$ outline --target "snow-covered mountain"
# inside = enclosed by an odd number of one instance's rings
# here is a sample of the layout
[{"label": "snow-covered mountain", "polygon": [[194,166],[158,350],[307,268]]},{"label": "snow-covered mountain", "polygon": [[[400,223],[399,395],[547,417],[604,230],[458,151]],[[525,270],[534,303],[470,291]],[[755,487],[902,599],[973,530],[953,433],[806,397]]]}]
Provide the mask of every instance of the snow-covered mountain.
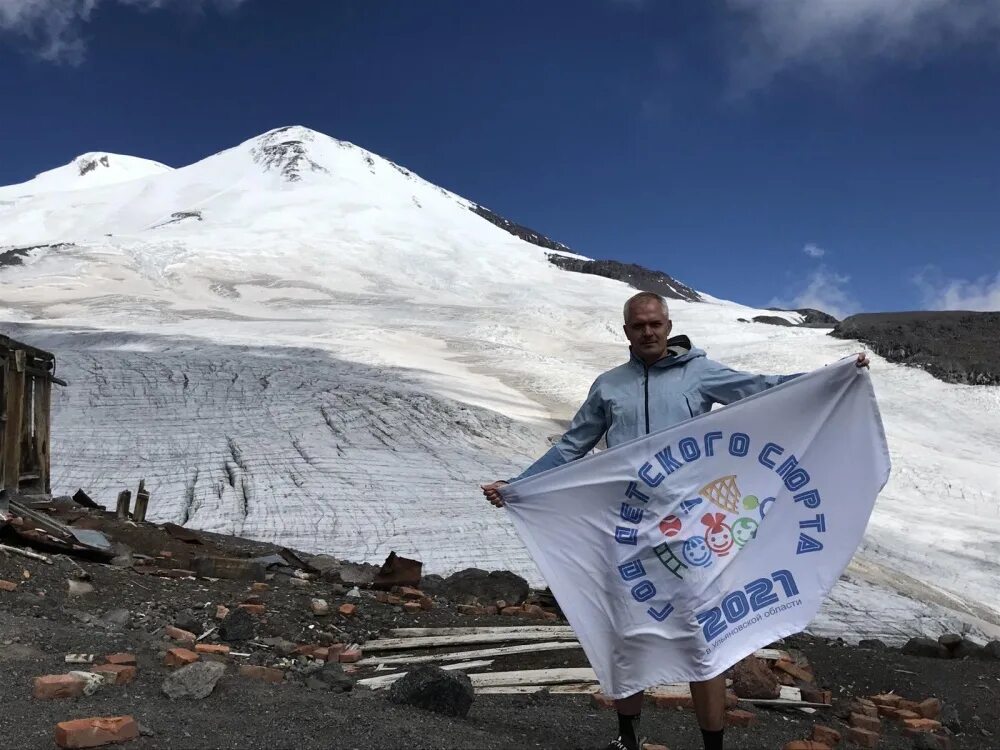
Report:
[{"label": "snow-covered mountain", "polygon": [[[562,246],[526,243],[477,206],[360,147],[300,127],[280,128],[180,169],[112,154],[88,155],[18,186],[0,188],[0,318],[5,332],[56,352],[60,375],[71,382],[55,398],[52,459],[54,491],[71,492],[81,486],[106,503],[142,476],[153,493],[151,516],[376,562],[391,550],[421,558],[432,573],[472,566],[510,568],[540,580],[505,517],[482,501],[477,483],[513,474],[543,450],[573,412],[597,374],[624,359],[620,306],[634,290],[619,281],[559,269],[546,258]],[[817,631],[900,637],[917,629],[999,630],[996,546],[1000,540],[1000,389],[944,384],[922,372],[876,361],[873,370],[893,454],[894,473],[876,508],[865,545],[815,625]],[[797,372],[821,366],[860,348],[818,330],[740,323],[766,313],[703,294],[704,302],[671,301],[675,328],[732,366],[764,372]]]}]

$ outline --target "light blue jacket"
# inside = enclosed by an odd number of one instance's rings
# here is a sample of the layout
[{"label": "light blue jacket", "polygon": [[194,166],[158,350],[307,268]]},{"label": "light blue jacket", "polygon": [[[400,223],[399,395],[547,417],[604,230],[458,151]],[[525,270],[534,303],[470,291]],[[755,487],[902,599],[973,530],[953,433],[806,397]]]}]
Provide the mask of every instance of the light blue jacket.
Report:
[{"label": "light blue jacket", "polygon": [[512,481],[525,478],[585,456],[606,436],[609,448],[710,411],[714,403],[725,405],[765,390],[798,376],[766,376],[737,371],[707,358],[704,351],[692,347],[687,335],[668,339],[668,355],[649,366],[634,355],[625,363],[600,375],[594,382],[586,400],[573,419],[568,430],[543,456]]}]

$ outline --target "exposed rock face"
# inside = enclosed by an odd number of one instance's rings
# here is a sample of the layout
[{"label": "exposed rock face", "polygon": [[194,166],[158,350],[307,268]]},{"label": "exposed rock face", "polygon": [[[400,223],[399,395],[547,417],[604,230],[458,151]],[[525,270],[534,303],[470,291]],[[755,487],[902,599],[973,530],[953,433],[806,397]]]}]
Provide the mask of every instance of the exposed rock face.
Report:
[{"label": "exposed rock face", "polygon": [[818,327],[827,328],[836,326],[840,321],[833,316],[823,311],[811,308],[789,309],[772,307],[767,309],[778,311],[796,312],[802,315],[803,319],[802,323],[798,324],[801,327]]},{"label": "exposed rock face", "polygon": [[780,695],[780,685],[774,672],[761,660],[753,656],[749,656],[739,662],[731,668],[729,675],[733,681],[733,690],[738,697],[747,698],[774,699]]},{"label": "exposed rock face", "polygon": [[460,603],[490,603],[501,600],[511,605],[519,604],[526,599],[530,591],[528,583],[521,577],[508,571],[495,571],[489,572],[474,568],[470,568],[451,575],[438,585],[437,590],[441,595]]},{"label": "exposed rock face", "polygon": [[302,128],[291,126],[272,131],[260,137],[252,150],[253,160],[267,170],[277,172],[288,182],[296,182],[301,180],[303,171],[329,173],[327,169],[311,159],[306,144],[315,137],[312,132]]},{"label": "exposed rock face", "polygon": [[793,326],[794,324],[790,321],[784,318],[777,316],[756,316],[752,319],[753,322],[773,325],[782,326]]},{"label": "exposed rock face", "polygon": [[1000,312],[941,311],[936,312],[876,313],[851,316],[838,325],[831,333],[834,337],[857,340],[869,346],[871,350],[891,361],[923,368],[932,375],[946,382],[974,385],[1000,385]]},{"label": "exposed rock face", "polygon": [[565,270],[596,275],[624,282],[639,290],[657,293],[666,298],[690,301],[702,301],[698,292],[664,273],[647,269],[636,264],[628,264],[610,260],[588,260],[551,254],[547,257],[551,263]]},{"label": "exposed rock face", "polygon": [[513,235],[525,241],[547,249],[570,252],[570,248],[563,244],[555,241],[527,227],[518,224],[505,218],[482,206],[474,204],[470,209],[476,214]]}]

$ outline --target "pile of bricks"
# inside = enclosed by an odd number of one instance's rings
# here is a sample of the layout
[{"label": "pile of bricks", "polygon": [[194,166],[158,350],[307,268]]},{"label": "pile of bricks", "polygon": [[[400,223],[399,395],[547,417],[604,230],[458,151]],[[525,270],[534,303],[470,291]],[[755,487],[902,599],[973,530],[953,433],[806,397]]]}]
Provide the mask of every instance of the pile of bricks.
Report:
[{"label": "pile of bricks", "polygon": [[433,600],[419,589],[406,586],[395,586],[388,592],[380,591],[376,593],[376,601],[383,604],[401,607],[407,613],[413,614],[433,609]]}]

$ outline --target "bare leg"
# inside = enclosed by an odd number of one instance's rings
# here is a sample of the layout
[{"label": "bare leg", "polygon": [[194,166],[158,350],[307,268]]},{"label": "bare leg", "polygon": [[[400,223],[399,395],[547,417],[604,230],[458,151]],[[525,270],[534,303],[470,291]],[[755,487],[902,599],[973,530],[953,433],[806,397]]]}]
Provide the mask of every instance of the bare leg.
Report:
[{"label": "bare leg", "polygon": [[697,719],[701,729],[709,731],[718,731],[724,729],[726,697],[725,676],[720,675],[707,681],[689,683]]}]

